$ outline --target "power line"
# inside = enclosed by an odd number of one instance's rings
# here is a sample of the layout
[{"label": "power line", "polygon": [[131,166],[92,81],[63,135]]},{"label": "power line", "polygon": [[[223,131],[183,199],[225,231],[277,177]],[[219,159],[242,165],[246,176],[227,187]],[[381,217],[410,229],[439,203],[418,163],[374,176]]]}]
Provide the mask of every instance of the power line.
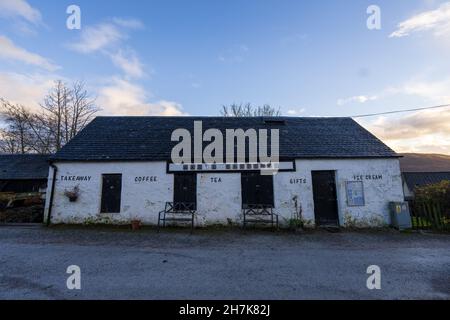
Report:
[{"label": "power line", "polygon": [[446,104],[444,105],[440,105],[428,107],[411,109],[400,110],[384,112],[379,113],[367,114],[352,116],[350,117],[355,118],[371,117],[374,116],[391,114],[402,113],[418,111],[425,110],[433,109],[450,107],[450,104]]}]

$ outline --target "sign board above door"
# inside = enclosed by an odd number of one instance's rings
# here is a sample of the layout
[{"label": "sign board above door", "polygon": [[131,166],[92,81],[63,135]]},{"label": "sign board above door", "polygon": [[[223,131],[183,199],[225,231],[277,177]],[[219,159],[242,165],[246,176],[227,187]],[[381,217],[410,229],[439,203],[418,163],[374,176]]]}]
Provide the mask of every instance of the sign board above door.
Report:
[{"label": "sign board above door", "polygon": [[223,172],[221,173],[232,172],[259,171],[264,170],[290,171],[295,171],[295,161],[286,161],[288,162],[264,163],[223,163],[207,164],[203,163],[193,164],[180,164],[168,163],[167,173],[184,172]]}]

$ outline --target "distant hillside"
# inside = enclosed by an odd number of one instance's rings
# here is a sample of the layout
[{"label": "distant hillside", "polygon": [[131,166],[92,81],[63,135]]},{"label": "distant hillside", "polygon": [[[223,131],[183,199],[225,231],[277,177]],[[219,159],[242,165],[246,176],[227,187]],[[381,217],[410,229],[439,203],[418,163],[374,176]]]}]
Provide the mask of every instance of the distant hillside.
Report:
[{"label": "distant hillside", "polygon": [[402,172],[450,172],[450,155],[434,154],[405,153],[407,154],[402,154],[404,157],[400,159],[400,163]]}]

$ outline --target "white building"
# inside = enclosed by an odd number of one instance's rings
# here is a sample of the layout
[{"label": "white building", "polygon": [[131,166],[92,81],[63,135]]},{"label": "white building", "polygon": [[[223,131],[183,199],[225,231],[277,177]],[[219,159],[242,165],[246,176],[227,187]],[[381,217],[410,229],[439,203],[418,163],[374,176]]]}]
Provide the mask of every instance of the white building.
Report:
[{"label": "white building", "polygon": [[[165,208],[166,203],[193,203],[195,210],[195,225],[200,226],[218,224],[242,224],[244,209],[256,204],[273,209],[282,225],[300,217],[306,225],[381,226],[389,224],[389,202],[404,200],[398,155],[350,118],[287,118],[157,117],[98,117],[59,152],[52,157],[47,194],[46,215],[52,223],[102,223],[123,224],[137,219],[146,224],[158,224],[158,212]],[[279,130],[279,172],[273,175],[261,175],[257,170],[267,165],[262,163],[217,164],[173,165],[171,161],[171,150],[178,142],[171,142],[171,135],[175,129],[182,128],[194,133],[194,121],[201,121],[204,130],[215,128],[223,132],[227,129],[258,129]]]}]

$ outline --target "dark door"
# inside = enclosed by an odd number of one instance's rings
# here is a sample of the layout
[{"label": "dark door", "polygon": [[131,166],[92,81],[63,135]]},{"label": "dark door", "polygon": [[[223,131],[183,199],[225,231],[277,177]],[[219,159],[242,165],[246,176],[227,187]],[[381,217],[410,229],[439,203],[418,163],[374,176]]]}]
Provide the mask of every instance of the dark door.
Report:
[{"label": "dark door", "polygon": [[101,210],[102,213],[120,213],[121,201],[122,174],[104,174],[102,177],[102,187]]},{"label": "dark door", "polygon": [[189,209],[196,210],[196,203],[197,199],[196,194],[197,178],[197,174],[174,174],[174,201],[176,210],[181,210],[186,209],[182,203],[189,204]]},{"label": "dark door", "polygon": [[336,190],[335,177],[335,171],[312,171],[312,177],[313,191],[315,214],[316,225],[339,225],[338,211]]},{"label": "dark door", "polygon": [[255,205],[261,205],[267,208],[274,208],[273,187],[273,175],[262,175],[258,172],[245,172],[241,174],[242,205],[244,209],[250,206]]}]

